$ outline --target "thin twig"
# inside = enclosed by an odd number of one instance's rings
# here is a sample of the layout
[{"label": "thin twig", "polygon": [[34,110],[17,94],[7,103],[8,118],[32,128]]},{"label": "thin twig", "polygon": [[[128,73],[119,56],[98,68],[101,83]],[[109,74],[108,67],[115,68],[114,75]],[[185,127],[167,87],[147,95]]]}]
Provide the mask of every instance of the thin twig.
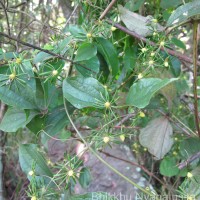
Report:
[{"label": "thin twig", "polygon": [[[163,115],[163,116],[167,116],[168,120],[172,122],[172,123],[183,131],[186,135],[191,137],[191,134],[192,133],[193,135],[194,133],[193,134],[192,130],[189,129],[189,132],[190,131],[192,132],[190,134],[188,131],[188,130],[187,130],[185,129],[176,122],[170,117],[165,113],[159,109],[157,111]],[[178,121],[180,124],[185,126],[179,119]],[[177,121],[177,118],[176,119]]]},{"label": "thin twig", "polygon": [[78,65],[84,68],[89,71],[90,71],[95,74],[96,74],[96,72],[77,62],[75,62],[72,60],[64,57],[58,54],[54,53],[50,51],[39,47],[26,42],[24,42],[20,40],[19,39],[8,35],[4,33],[0,32],[0,36],[2,36],[8,38],[21,44],[25,46],[32,47],[30,48],[36,49],[49,54],[58,58],[62,59],[71,63],[74,64]]},{"label": "thin twig", "polygon": [[[131,36],[140,40],[144,42],[145,43],[147,43],[152,46],[157,46],[157,44],[142,36],[132,31],[131,31],[123,26],[117,23],[114,23],[112,20],[108,19],[105,21],[108,22],[110,24],[111,24],[117,28]],[[164,47],[159,48],[163,51],[165,51],[169,54],[174,56],[185,62],[193,64],[193,60],[187,56],[176,51],[169,49],[168,49],[165,47]],[[197,62],[197,65],[200,66],[200,62]]]},{"label": "thin twig", "polygon": [[122,118],[123,119],[119,121],[115,126],[116,127],[122,126],[121,125],[132,117],[135,116],[135,113],[129,113],[131,114],[127,114],[126,116]]},{"label": "thin twig", "polygon": [[65,28],[70,21],[72,17],[76,11],[79,6],[79,5],[78,3],[70,15],[66,23]]},{"label": "thin twig", "polygon": [[188,166],[188,164],[189,164],[195,160],[200,158],[200,150],[199,152],[193,155],[185,161],[181,162],[178,166],[178,167],[180,170]]},{"label": "thin twig", "polygon": [[194,21],[193,24],[193,65],[194,69],[192,70],[194,70],[193,75],[194,76],[193,79],[193,85],[194,101],[194,110],[195,120],[197,131],[200,138],[200,129],[199,122],[198,105],[198,97],[197,84],[198,86],[197,81],[197,73],[198,69],[197,65],[198,55],[198,38],[197,40],[198,36],[198,21]]},{"label": "thin twig", "polygon": [[99,19],[102,20],[110,10],[117,1],[118,0],[112,0],[105,10],[104,10]]},{"label": "thin twig", "polygon": [[[116,158],[114,159],[120,160],[124,162],[128,163],[132,165],[140,168],[147,174],[151,177],[153,177],[159,182],[166,188],[167,188],[166,184],[151,172],[142,165],[139,164],[125,159],[118,157],[107,152],[100,150],[99,150],[100,152],[109,157]],[[171,188],[168,188],[168,190],[171,190]]]}]

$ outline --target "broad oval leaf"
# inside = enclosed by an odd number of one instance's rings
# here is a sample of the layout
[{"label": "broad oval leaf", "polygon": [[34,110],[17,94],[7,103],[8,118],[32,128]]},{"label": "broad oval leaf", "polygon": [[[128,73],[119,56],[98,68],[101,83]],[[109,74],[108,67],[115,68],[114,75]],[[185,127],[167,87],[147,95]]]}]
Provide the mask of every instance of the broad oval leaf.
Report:
[{"label": "broad oval leaf", "polygon": [[35,102],[35,97],[31,88],[27,86],[22,88],[23,87],[18,87],[18,90],[15,89],[15,90],[10,89],[8,86],[3,86],[1,87],[0,88],[0,100],[4,102],[6,104],[15,107],[23,109],[37,109],[37,106]]},{"label": "broad oval leaf", "polygon": [[[79,72],[84,76],[92,76],[93,74],[93,77],[96,72],[96,74],[98,73],[100,68],[100,64],[99,60],[97,56],[92,57],[91,59],[79,62],[80,63],[75,65],[78,72]],[[86,66],[87,68],[87,69],[83,67],[81,66]],[[80,64],[82,65],[79,65]]]},{"label": "broad oval leaf", "polygon": [[152,35],[153,31],[150,27],[149,25],[152,25],[154,29],[155,29],[158,31],[163,31],[164,29],[164,27],[163,27],[157,23],[156,24],[151,22],[153,18],[153,17],[150,16],[146,17],[140,15],[136,13],[132,12],[120,5],[118,5],[119,12],[120,18],[129,30],[133,31],[139,35],[146,37],[147,36]]},{"label": "broad oval leaf", "polygon": [[161,162],[160,167],[160,173],[165,176],[171,177],[177,175],[179,172],[179,170],[177,166],[176,159],[172,157],[168,157],[164,158]]},{"label": "broad oval leaf", "polygon": [[15,108],[9,108],[5,114],[0,125],[0,130],[7,132],[15,132],[20,128],[24,127],[25,126],[39,113],[33,110],[27,111],[22,110]]},{"label": "broad oval leaf", "polygon": [[[46,118],[45,125],[47,126],[44,128],[44,132],[52,136],[58,134],[69,122],[69,121],[63,106],[60,106],[55,108],[50,112],[49,112]],[[70,114],[72,113],[73,108],[68,106]]]},{"label": "broad oval leaf", "polygon": [[179,79],[174,78],[170,79],[162,79],[164,80],[157,78],[144,78],[133,84],[130,89],[128,93],[128,95],[126,101],[127,104],[133,106],[140,108],[142,108],[146,107],[149,103],[151,99],[156,92],[170,83]]},{"label": "broad oval leaf", "polygon": [[150,153],[156,157],[158,159],[162,159],[170,150],[173,144],[173,137],[172,139],[173,130],[171,125],[169,121],[166,117],[159,117],[149,122],[149,123],[145,128],[141,129],[139,137],[139,140],[142,146],[146,147]]},{"label": "broad oval leaf", "polygon": [[96,56],[97,52],[97,47],[93,44],[89,43],[85,43],[83,44],[78,48],[77,53],[74,60],[75,62],[79,61],[83,61],[88,60],[95,56]]},{"label": "broad oval leaf", "polygon": [[109,41],[103,38],[99,38],[101,37],[97,38],[94,39],[96,39],[98,51],[100,52],[105,59],[109,67],[109,69],[112,73],[113,76],[117,75],[117,74],[119,70],[119,61],[118,57],[117,52],[112,43]]},{"label": "broad oval leaf", "polygon": [[[103,97],[105,97],[105,93],[106,91],[102,84],[95,79],[90,77],[89,78],[85,78],[81,76],[78,77],[72,77],[68,78],[63,81],[63,94],[66,99],[75,107],[80,109],[86,107],[98,107],[97,104],[98,103],[104,102],[103,101]],[[103,107],[104,105],[104,103],[102,103],[102,105],[98,106],[99,107]]]},{"label": "broad oval leaf", "polygon": [[49,169],[43,156],[38,150],[38,146],[35,144],[23,144],[19,146],[19,157],[20,165],[23,171],[24,171],[27,175],[29,171],[33,170],[33,167],[35,163],[35,174],[38,175],[45,175],[50,177],[54,176],[53,175],[50,169]]},{"label": "broad oval leaf", "polygon": [[179,24],[180,24],[187,21],[188,19],[200,14],[200,2],[199,0],[195,0],[197,1],[190,2],[183,5],[179,7],[172,13],[167,22],[167,27],[172,26]]}]

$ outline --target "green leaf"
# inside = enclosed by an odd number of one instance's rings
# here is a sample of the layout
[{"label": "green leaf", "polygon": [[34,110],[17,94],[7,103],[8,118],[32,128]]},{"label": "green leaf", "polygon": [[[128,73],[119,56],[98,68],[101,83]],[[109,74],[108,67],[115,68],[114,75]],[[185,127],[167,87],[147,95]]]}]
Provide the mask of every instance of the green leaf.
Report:
[{"label": "green leaf", "polygon": [[96,56],[97,52],[97,47],[93,44],[89,43],[85,43],[83,44],[78,48],[77,53],[74,60],[75,62],[80,61],[88,60],[95,56]]},{"label": "green leaf", "polygon": [[27,124],[39,113],[33,110],[29,111],[28,116],[26,114],[24,110],[20,110],[16,108],[9,108],[5,114],[2,121],[0,125],[0,130],[7,132],[15,132],[20,128],[24,127]]},{"label": "green leaf", "polygon": [[190,2],[183,5],[177,8],[171,15],[167,22],[167,27],[172,26],[179,24],[180,24],[187,21],[189,19],[195,16],[200,14],[200,1],[196,0],[197,1]]},{"label": "green leaf", "polygon": [[93,193],[89,193],[82,195],[78,195],[64,198],[63,200],[69,200],[67,199],[72,200],[95,200],[93,199],[98,200],[117,200],[117,198],[111,196],[107,193],[101,192],[91,192]]},{"label": "green leaf", "polygon": [[40,52],[34,57],[33,61],[35,64],[43,62],[49,59],[55,57],[52,55],[44,52]]},{"label": "green leaf", "polygon": [[173,8],[183,3],[183,1],[181,0],[161,0],[160,7],[164,9]]},{"label": "green leaf", "polygon": [[70,37],[68,37],[60,41],[59,41],[57,45],[55,45],[54,50],[55,48],[54,52],[61,55],[64,55],[69,48],[69,43],[70,43],[72,39],[71,35]]},{"label": "green leaf", "polygon": [[178,77],[181,73],[181,63],[179,59],[173,56],[169,56],[170,62],[171,60],[172,67],[170,68],[175,77]]},{"label": "green leaf", "polygon": [[[71,41],[72,37],[68,37],[60,41],[55,45],[53,46],[53,50],[48,50],[50,51],[57,54],[64,55],[69,48],[69,44]],[[45,61],[51,59],[49,58],[53,58],[56,57],[52,55],[44,52],[39,52],[34,58],[33,62],[36,64],[37,63],[41,63]]]},{"label": "green leaf", "polygon": [[80,174],[79,181],[80,185],[84,188],[87,188],[88,187],[90,183],[92,178],[90,172],[88,168],[85,167],[81,169]]},{"label": "green leaf", "polygon": [[0,88],[0,100],[4,102],[5,104],[22,109],[37,109],[37,105],[35,103],[35,99],[33,91],[30,87],[26,86],[20,86],[17,88],[10,88],[7,86],[3,86],[1,87]]},{"label": "green leaf", "polygon": [[157,78],[144,78],[140,80],[132,85],[128,93],[128,95],[126,101],[128,105],[133,106],[140,108],[142,108],[146,107],[149,103],[154,94],[162,88],[174,81],[179,80],[175,78],[169,79],[162,79],[164,80]]},{"label": "green leaf", "polygon": [[63,83],[63,93],[65,98],[75,107],[80,109],[86,107],[96,107],[97,105],[97,103],[102,102],[102,104],[103,105],[99,106],[103,108],[104,104],[103,97],[105,98],[105,89],[102,84],[97,81],[96,79],[92,78],[86,78],[82,77],[78,76],[80,77],[70,77],[64,80]]},{"label": "green leaf", "polygon": [[111,42],[103,38],[102,38],[98,37],[100,38],[95,38],[97,43],[98,51],[102,54],[106,61],[108,65],[111,72],[112,72],[113,76],[116,76],[119,70],[119,62],[117,52],[115,48]]},{"label": "green leaf", "polygon": [[87,32],[80,26],[78,25],[69,25],[68,29],[71,34],[76,38],[81,39],[85,39],[86,37]]},{"label": "green leaf", "polygon": [[164,158],[161,162],[160,167],[160,173],[165,176],[171,177],[177,175],[179,172],[179,170],[177,166],[176,159],[172,157],[168,157]]},{"label": "green leaf", "polygon": [[43,117],[39,115],[35,116],[27,125],[27,128],[35,134],[37,134],[42,130],[45,128],[45,119],[44,115]]},{"label": "green leaf", "polygon": [[[47,134],[52,136],[58,134],[69,122],[69,121],[63,106],[60,106],[55,108],[50,112],[49,112],[46,118],[44,133],[45,131]],[[69,112],[71,113],[73,109],[72,106],[70,109],[69,107]]]},{"label": "green leaf", "polygon": [[[37,109],[38,107],[35,100],[36,96],[35,97],[36,91],[36,83],[34,75],[32,69],[32,65],[30,61],[24,60],[26,61],[23,61],[19,69],[15,79],[11,81],[9,80],[7,75],[0,75],[0,79],[1,83],[0,88],[0,100],[2,100],[5,104],[22,109]],[[7,73],[9,74],[12,72],[8,71]]]},{"label": "green leaf", "polygon": [[16,52],[7,52],[3,53],[5,52],[0,52],[0,60],[8,60],[16,58],[18,55],[18,53]]},{"label": "green leaf", "polygon": [[50,170],[47,165],[45,160],[43,156],[38,150],[38,146],[35,144],[23,144],[19,146],[19,159],[20,165],[22,169],[22,171],[28,174],[29,171],[33,170],[34,163],[35,165],[35,174],[38,175],[45,175],[51,177],[53,176],[52,172]]},{"label": "green leaf", "polygon": [[186,50],[186,46],[182,41],[178,39],[173,37],[171,40],[176,46],[185,50]]},{"label": "green leaf", "polygon": [[192,137],[194,138],[185,139],[182,143],[181,141],[180,148],[180,152],[183,157],[183,158],[187,158],[191,156],[200,151],[200,139],[196,137]]},{"label": "green leaf", "polygon": [[[97,74],[99,72],[100,68],[100,63],[97,56],[93,57],[91,59],[79,62],[81,65],[76,64],[75,66],[76,66],[77,71],[81,73],[84,76],[94,76],[94,72],[95,73]],[[87,68],[87,69],[83,67],[82,66],[88,67]],[[88,70],[89,69],[91,70]]]},{"label": "green leaf", "polygon": [[124,52],[124,61],[123,59],[124,63],[124,66],[126,70],[127,72],[128,70],[128,72],[134,68],[136,61],[136,53],[134,48],[132,47],[127,47]]},{"label": "green leaf", "polygon": [[140,131],[139,140],[141,145],[147,148],[150,153],[156,157],[156,159],[162,159],[170,150],[173,144],[173,137],[172,139],[173,130],[171,125],[169,121],[166,117],[159,117],[155,119],[151,121],[150,121],[146,127],[141,129]]}]

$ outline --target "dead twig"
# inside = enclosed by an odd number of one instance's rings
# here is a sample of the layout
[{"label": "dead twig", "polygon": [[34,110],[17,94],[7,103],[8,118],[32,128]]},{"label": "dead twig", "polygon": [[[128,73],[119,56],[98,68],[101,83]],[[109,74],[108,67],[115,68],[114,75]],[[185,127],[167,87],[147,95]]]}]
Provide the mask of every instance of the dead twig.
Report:
[{"label": "dead twig", "polygon": [[105,10],[104,10],[99,19],[102,20],[111,9],[113,6],[117,1],[118,0],[112,0]]},{"label": "dead twig", "polygon": [[185,161],[181,162],[178,166],[178,167],[180,170],[188,166],[188,164],[189,164],[195,160],[199,159],[200,157],[200,150],[199,152],[193,155]]}]

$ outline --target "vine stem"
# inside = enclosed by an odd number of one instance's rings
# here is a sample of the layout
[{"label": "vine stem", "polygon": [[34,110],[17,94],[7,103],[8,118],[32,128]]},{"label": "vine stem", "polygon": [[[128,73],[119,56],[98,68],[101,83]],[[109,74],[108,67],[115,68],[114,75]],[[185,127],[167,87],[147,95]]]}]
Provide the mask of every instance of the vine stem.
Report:
[{"label": "vine stem", "polygon": [[198,106],[198,100],[197,83],[197,76],[198,68],[197,64],[198,54],[198,49],[197,51],[198,45],[198,21],[195,20],[193,23],[193,69],[194,67],[193,72],[193,84],[194,100],[194,111],[196,126],[199,137],[200,137],[200,130],[199,123]]},{"label": "vine stem", "polygon": [[[146,194],[155,198],[155,195],[156,194],[150,193],[152,192],[146,190],[131,180],[116,169],[108,163],[102,158],[101,158],[95,150],[89,145],[88,144],[87,142],[77,128],[70,116],[68,111],[66,103],[64,97],[63,98],[65,111],[68,118],[73,127],[77,134],[83,142],[85,144],[86,148],[88,148],[95,156],[96,157],[104,164],[110,169],[114,172],[120,176],[128,182]],[[156,198],[158,200],[157,197]]]}]

